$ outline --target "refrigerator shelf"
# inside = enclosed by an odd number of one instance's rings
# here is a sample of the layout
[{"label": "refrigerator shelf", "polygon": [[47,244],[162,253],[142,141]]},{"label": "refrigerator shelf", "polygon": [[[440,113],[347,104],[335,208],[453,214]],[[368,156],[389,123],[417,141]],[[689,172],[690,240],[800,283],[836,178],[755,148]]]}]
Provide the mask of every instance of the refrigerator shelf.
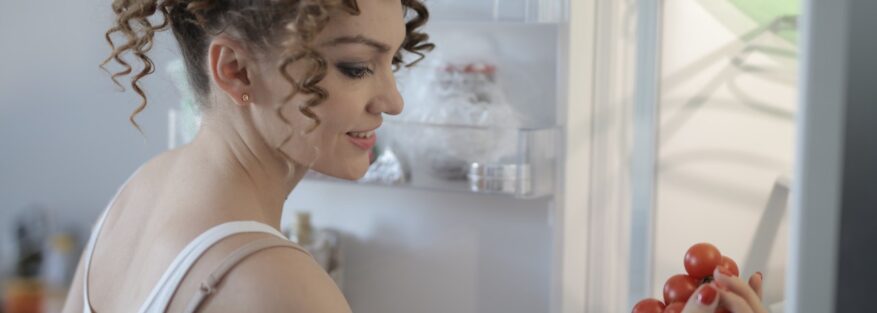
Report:
[{"label": "refrigerator shelf", "polygon": [[523,199],[539,198],[553,194],[554,186],[557,127],[527,128],[501,128],[391,121],[386,121],[378,132],[378,144],[373,151],[375,158],[365,177],[355,183],[333,178],[311,171],[305,179],[403,187],[442,191],[452,191],[485,194],[505,195]]}]

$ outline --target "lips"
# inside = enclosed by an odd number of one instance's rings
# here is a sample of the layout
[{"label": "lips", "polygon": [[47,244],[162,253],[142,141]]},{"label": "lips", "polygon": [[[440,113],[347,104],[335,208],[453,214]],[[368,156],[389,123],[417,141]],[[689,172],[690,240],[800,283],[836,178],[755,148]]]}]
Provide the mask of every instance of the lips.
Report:
[{"label": "lips", "polygon": [[364,150],[370,150],[376,144],[377,136],[374,130],[358,132],[348,132],[347,134],[348,140],[356,146]]}]

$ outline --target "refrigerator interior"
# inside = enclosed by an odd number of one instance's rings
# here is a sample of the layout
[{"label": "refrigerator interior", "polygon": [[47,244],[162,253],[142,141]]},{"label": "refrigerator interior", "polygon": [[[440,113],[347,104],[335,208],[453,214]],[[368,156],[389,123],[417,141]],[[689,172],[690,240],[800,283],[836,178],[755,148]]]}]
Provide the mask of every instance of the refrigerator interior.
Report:
[{"label": "refrigerator interior", "polygon": [[[414,184],[389,186],[332,181],[321,178],[308,178],[297,187],[285,205],[284,225],[293,223],[294,212],[309,211],[315,227],[333,229],[341,234],[344,268],[342,288],[354,312],[461,312],[549,312],[550,304],[554,233],[550,224],[554,203],[553,176],[548,176],[546,187],[538,195],[521,197],[510,194],[484,194],[468,190],[464,181],[445,182],[434,177],[424,184],[422,177],[429,174],[416,159],[410,161],[415,177]],[[560,1],[491,1],[430,1],[431,18],[426,30],[437,47],[418,67],[439,68],[445,64],[487,63],[496,66],[496,79],[509,104],[522,118],[518,129],[544,129],[547,142],[537,139],[532,149],[553,158],[557,146],[551,142],[557,125],[559,24]],[[458,126],[446,125],[428,125],[456,140],[466,139],[467,133],[456,134]],[[555,163],[542,163],[541,168],[533,167],[534,176],[554,171]],[[417,111],[422,103],[406,98],[406,111]],[[387,127],[406,117],[404,112],[401,117],[386,117]],[[400,88],[404,89],[406,73],[404,69],[398,74]],[[394,151],[401,156],[409,151]]]}]

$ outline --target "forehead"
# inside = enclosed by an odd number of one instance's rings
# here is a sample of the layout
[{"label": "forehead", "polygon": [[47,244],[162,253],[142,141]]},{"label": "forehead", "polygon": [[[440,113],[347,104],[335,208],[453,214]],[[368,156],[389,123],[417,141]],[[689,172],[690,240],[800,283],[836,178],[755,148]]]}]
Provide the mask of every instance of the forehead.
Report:
[{"label": "forehead", "polygon": [[330,21],[324,30],[320,32],[319,37],[328,38],[339,36],[362,35],[379,40],[387,44],[395,45],[399,43],[404,39],[405,33],[405,21],[403,15],[403,8],[400,0],[356,0],[360,10],[360,15],[351,15],[345,12],[339,10],[333,13]]}]

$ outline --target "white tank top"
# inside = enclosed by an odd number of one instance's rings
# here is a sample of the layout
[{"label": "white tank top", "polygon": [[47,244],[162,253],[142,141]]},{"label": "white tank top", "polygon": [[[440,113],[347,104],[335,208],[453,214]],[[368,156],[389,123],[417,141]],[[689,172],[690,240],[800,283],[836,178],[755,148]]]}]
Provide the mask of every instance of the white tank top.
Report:
[{"label": "white tank top", "polygon": [[[287,244],[294,247],[298,250],[307,253],[305,250],[296,245],[290,243],[279,231],[265,224],[253,221],[235,221],[221,224],[214,227],[201,234],[186,246],[175,258],[161,277],[137,312],[142,313],[154,313],[165,312],[173,296],[185,275],[198,258],[212,246],[223,239],[232,235],[242,233],[265,233],[273,235],[281,239]],[[83,313],[94,313],[90,303],[89,298],[88,279],[92,255],[101,229],[110,209],[121,191],[139,170],[138,168],[118,190],[100,217],[91,234],[85,252],[85,259],[83,275]]]}]

